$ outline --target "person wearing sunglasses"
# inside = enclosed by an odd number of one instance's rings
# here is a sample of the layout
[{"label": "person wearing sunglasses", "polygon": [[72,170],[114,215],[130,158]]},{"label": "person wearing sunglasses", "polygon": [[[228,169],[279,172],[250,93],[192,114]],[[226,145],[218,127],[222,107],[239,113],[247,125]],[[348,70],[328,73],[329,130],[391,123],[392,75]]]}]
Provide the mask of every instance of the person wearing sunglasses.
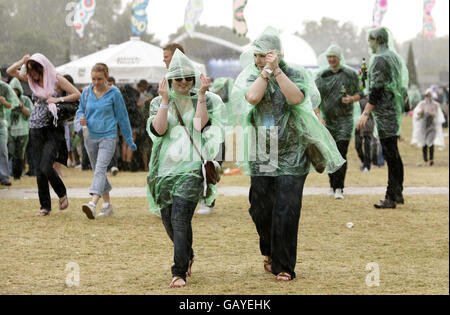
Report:
[{"label": "person wearing sunglasses", "polygon": [[161,216],[163,224],[169,237],[174,245],[174,264],[172,268],[172,280],[169,287],[176,288],[186,286],[186,277],[191,275],[191,269],[194,259],[192,226],[191,222],[198,202],[204,199],[209,206],[215,199],[216,191],[215,185],[206,185],[202,171],[202,159],[210,160],[217,155],[220,149],[220,145],[223,140],[222,129],[225,107],[220,97],[208,91],[210,80],[198,71],[191,62],[178,48],[172,58],[166,77],[160,82],[158,91],[159,95],[151,101],[150,114],[147,123],[147,131],[153,142],[151,158],[147,180],[148,188],[148,196],[151,212]]}]

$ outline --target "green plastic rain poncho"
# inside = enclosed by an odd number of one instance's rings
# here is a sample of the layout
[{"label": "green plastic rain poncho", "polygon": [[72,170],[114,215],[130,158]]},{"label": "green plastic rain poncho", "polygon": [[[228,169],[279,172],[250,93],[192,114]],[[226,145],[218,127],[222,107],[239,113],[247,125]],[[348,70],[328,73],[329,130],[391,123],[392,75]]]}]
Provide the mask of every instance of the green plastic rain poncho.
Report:
[{"label": "green plastic rain poncho", "polygon": [[369,65],[368,79],[369,83],[369,103],[374,105],[374,114],[380,139],[392,137],[400,135],[402,115],[404,111],[404,107],[407,94],[408,82],[408,71],[402,58],[396,52],[393,45],[393,39],[389,30],[384,27],[378,27],[368,32],[369,42],[376,42],[378,46],[376,53],[371,58]]},{"label": "green plastic rain poncho", "polygon": [[[350,104],[345,104],[342,102],[343,94],[352,96],[358,94],[363,98],[363,93],[360,88],[358,73],[353,69],[345,65],[345,61],[341,49],[335,45],[331,45],[319,58],[319,64],[321,68],[316,78],[316,84],[321,96],[321,100],[320,107],[321,115],[326,122],[326,126],[336,141],[349,141],[354,133],[356,122],[361,113],[360,107],[358,102]],[[336,69],[332,69],[328,62],[327,57],[337,57],[340,61],[339,65]]]},{"label": "green plastic rain poncho", "polygon": [[[2,103],[0,106],[0,143],[7,143],[8,139],[8,126],[9,122],[8,122],[11,110],[6,108]],[[0,96],[3,96],[11,105],[11,109],[18,107],[20,102],[17,96],[11,87],[0,79]]]},{"label": "green plastic rain poncho", "polygon": [[[24,115],[19,107],[17,107],[11,110],[10,121],[10,130],[11,136],[15,137],[22,136],[27,136],[29,133],[29,118]],[[23,89],[20,82],[17,78],[13,78],[10,83],[10,87],[19,91],[19,98],[24,107],[31,113],[33,106],[33,104],[29,97],[23,94]]]},{"label": "green plastic rain poncho", "polygon": [[[211,160],[215,158],[219,152],[224,137],[223,133],[224,121],[227,117],[224,104],[218,95],[206,91],[206,104],[211,126],[200,133],[193,128],[193,121],[197,107],[198,93],[201,84],[200,73],[186,56],[181,51],[176,50],[168,70],[166,77],[170,99],[168,117],[168,129],[164,136],[159,137],[152,132],[152,123],[158,112],[162,99],[161,95],[151,101],[149,118],[147,122],[147,131],[153,142],[152,153],[147,180],[148,186],[148,197],[151,211],[159,216],[160,210],[172,204],[173,197],[176,196],[194,202],[204,199],[207,205],[211,205],[216,196],[216,189],[214,185],[210,185],[205,189],[202,173],[202,162],[187,135],[185,130],[180,124],[176,113],[175,106],[178,108],[186,125],[198,148],[202,153],[204,159]],[[173,87],[175,79],[193,77],[195,81],[189,95],[187,96],[176,94]],[[172,81],[171,87],[169,87],[169,81]]]},{"label": "green plastic rain poncho", "polygon": [[210,89],[210,91],[220,96],[225,105],[228,106],[230,101],[232,89],[234,84],[234,80],[232,78],[228,78],[222,77],[224,78],[216,78],[213,83],[213,84]]},{"label": "green plastic rain poncho", "polygon": [[[231,106],[231,120],[238,126],[236,129],[237,147],[236,153],[238,165],[244,168],[245,173],[251,176],[279,176],[288,175],[301,176],[307,174],[313,169],[307,151],[308,145],[314,144],[322,154],[324,163],[324,169],[328,172],[332,173],[339,169],[345,162],[338,150],[335,143],[327,129],[320,123],[313,111],[320,99],[311,73],[301,67],[288,64],[283,60],[283,53],[279,33],[274,29],[269,27],[253,42],[248,50],[241,55],[241,63],[243,70],[236,80],[233,90]],[[273,75],[270,79],[262,101],[255,107],[247,102],[245,96],[250,87],[260,75],[260,71],[255,64],[254,54],[266,54],[272,49],[278,54],[279,66],[292,82],[304,92],[305,98],[301,104],[292,104],[288,103]]]},{"label": "green plastic rain poncho", "polygon": [[422,96],[419,89],[416,85],[412,85],[408,90],[407,94],[408,94],[409,103],[410,107],[410,110],[414,110],[417,105],[422,101]]}]

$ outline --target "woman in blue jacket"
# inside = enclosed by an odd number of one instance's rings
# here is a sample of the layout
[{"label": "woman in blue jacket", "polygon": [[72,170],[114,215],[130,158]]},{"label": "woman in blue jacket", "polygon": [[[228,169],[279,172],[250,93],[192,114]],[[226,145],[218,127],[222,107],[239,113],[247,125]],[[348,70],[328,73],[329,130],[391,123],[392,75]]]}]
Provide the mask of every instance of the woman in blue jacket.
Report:
[{"label": "woman in blue jacket", "polygon": [[107,81],[109,74],[108,66],[99,62],[91,70],[92,84],[83,91],[80,101],[80,105],[76,117],[76,124],[80,124],[89,134],[84,136],[84,144],[88,153],[91,165],[94,172],[94,176],[90,192],[92,199],[89,203],[82,206],[82,210],[89,219],[95,219],[97,204],[101,197],[104,201],[101,213],[97,217],[107,217],[113,214],[113,208],[110,202],[110,197],[109,193],[112,188],[107,178],[107,169],[115,152],[117,137],[117,123],[119,125],[122,135],[132,150],[135,151],[137,148],[132,138],[132,135],[129,118],[123,98],[119,90],[114,86],[108,86]]}]

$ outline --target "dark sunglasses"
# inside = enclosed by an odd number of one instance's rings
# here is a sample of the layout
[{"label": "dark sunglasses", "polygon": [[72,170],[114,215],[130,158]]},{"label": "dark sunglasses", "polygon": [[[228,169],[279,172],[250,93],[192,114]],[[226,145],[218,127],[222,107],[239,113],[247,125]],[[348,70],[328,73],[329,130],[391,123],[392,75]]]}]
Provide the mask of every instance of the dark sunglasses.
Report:
[{"label": "dark sunglasses", "polygon": [[188,82],[192,82],[194,79],[194,77],[187,77],[185,78],[178,78],[174,80],[177,82],[181,82],[183,79],[187,81]]}]

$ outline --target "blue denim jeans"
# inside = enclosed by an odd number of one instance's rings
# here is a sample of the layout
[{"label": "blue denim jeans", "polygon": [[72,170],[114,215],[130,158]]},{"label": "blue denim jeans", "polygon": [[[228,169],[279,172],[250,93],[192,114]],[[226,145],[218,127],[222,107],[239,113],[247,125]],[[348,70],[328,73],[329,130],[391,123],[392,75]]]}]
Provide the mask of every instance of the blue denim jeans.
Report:
[{"label": "blue denim jeans", "polygon": [[116,145],[116,139],[94,139],[88,138],[84,140],[84,144],[89,157],[90,162],[92,169],[94,172],[94,176],[91,188],[90,189],[90,194],[100,196],[111,191],[112,187],[107,178],[107,169],[110,162],[114,154]]},{"label": "blue denim jeans", "polygon": [[192,248],[193,240],[192,226],[191,222],[197,205],[197,203],[185,200],[181,198],[174,196],[172,205],[162,209],[161,212],[162,221],[168,235],[174,244],[174,264],[172,267],[172,275],[181,277],[181,278],[186,279],[186,273],[188,270],[190,260],[193,260],[194,256],[194,252]]},{"label": "blue denim jeans", "polygon": [[8,158],[8,150],[7,146],[8,138],[8,132],[6,126],[2,126],[2,122],[0,122],[0,181],[8,181],[10,177],[9,175]]}]

